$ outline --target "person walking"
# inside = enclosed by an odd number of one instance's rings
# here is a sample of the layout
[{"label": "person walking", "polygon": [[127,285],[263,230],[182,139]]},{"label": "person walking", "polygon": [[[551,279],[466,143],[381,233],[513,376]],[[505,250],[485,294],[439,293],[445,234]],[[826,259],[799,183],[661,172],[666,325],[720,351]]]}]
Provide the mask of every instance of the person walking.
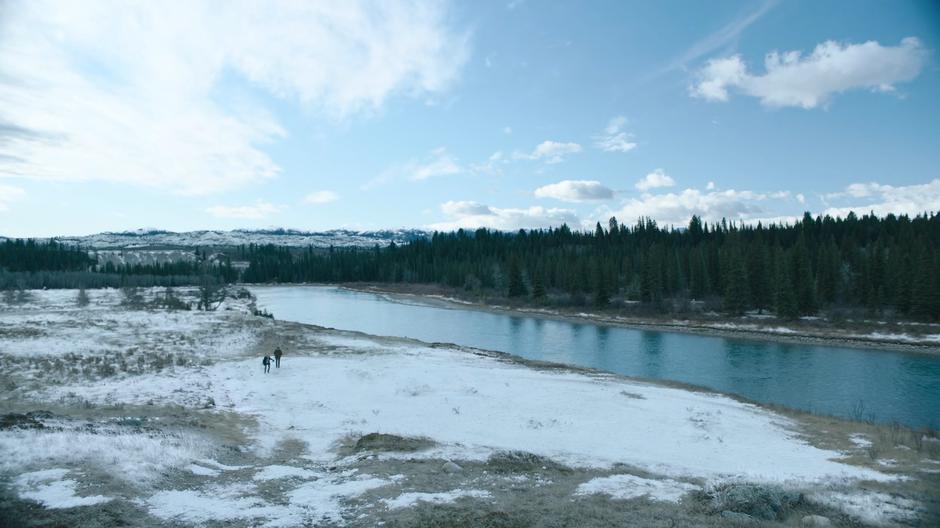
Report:
[{"label": "person walking", "polygon": [[269,373],[270,369],[271,360],[270,356],[266,355],[263,358],[262,363],[264,367],[264,373]]},{"label": "person walking", "polygon": [[279,347],[275,348],[274,353],[275,367],[278,368],[280,367],[280,363],[281,357],[283,353]]}]

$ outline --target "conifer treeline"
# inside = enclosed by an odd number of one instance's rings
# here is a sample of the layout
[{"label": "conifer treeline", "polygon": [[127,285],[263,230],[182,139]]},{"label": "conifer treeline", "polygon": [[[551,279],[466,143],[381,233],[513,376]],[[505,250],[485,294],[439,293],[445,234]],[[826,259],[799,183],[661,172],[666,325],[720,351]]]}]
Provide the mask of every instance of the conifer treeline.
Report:
[{"label": "conifer treeline", "polygon": [[29,288],[63,288],[134,287],[199,285],[207,275],[213,282],[231,283],[238,280],[238,272],[232,266],[228,257],[210,261],[206,252],[195,251],[195,259],[149,264],[116,265],[110,261],[102,265],[83,248],[53,241],[39,241],[31,239],[10,239],[0,243],[0,289]]},{"label": "conifer treeline", "polygon": [[14,240],[7,240],[0,244],[0,268],[10,272],[55,271],[72,271],[85,269],[95,264],[95,260],[90,257],[87,252],[77,247],[60,244],[55,241],[41,242],[30,239],[16,239]]},{"label": "conifer treeline", "polygon": [[937,321],[940,307],[940,215],[894,216],[813,217],[807,213],[800,222],[790,225],[736,225],[724,221],[710,225],[693,216],[686,229],[661,228],[648,218],[631,227],[621,226],[615,218],[591,232],[575,232],[566,227],[510,233],[488,230],[445,232],[401,246],[367,249],[293,250],[269,245],[241,247],[236,257],[250,261],[241,279],[247,282],[347,282],[434,283],[473,290],[498,292],[513,298],[607,305],[613,297],[637,301],[665,311],[692,300],[705,300],[735,315],[748,310],[770,310],[785,318],[816,314],[824,307],[861,307],[876,315],[886,310],[908,317]]}]

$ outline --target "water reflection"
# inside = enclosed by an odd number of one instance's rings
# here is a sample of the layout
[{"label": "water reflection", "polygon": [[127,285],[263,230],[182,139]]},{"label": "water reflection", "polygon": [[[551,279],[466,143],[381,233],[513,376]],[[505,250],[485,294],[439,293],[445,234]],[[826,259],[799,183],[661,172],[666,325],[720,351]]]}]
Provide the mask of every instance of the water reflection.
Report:
[{"label": "water reflection", "polygon": [[575,364],[627,375],[681,381],[741,395],[751,399],[848,417],[860,400],[865,400],[866,410],[881,422],[898,421],[906,425],[940,427],[940,359],[930,356],[844,348],[722,338],[640,330],[516,316],[461,309],[447,309],[415,303],[399,303],[371,294],[359,293],[328,287],[253,287],[261,305],[278,318],[379,335],[410,337],[426,341],[448,342],[511,353],[527,358]]}]

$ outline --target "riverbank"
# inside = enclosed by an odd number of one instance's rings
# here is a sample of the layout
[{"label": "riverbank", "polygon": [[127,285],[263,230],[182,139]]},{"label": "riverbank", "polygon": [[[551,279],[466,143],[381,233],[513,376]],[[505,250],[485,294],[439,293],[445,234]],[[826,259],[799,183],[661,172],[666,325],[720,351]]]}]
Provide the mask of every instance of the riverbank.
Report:
[{"label": "riverbank", "polygon": [[573,308],[534,306],[523,304],[511,304],[508,299],[475,298],[458,289],[443,288],[437,285],[345,283],[340,286],[350,290],[385,295],[403,302],[420,302],[446,308],[472,309],[504,314],[641,329],[743,339],[911,352],[940,356],[940,324],[909,322],[846,321],[834,322],[819,318],[804,318],[794,321],[779,320],[768,315],[733,317],[718,313],[704,314],[696,318],[685,317],[680,319],[664,316],[643,316],[625,315],[612,309],[600,311],[581,307]]},{"label": "riverbank", "polygon": [[[314,523],[330,526],[537,526],[552,518],[567,526],[608,526],[612,524],[725,526],[732,522],[791,527],[810,515],[825,516],[836,526],[932,524],[940,501],[940,442],[930,435],[841,420],[777,412],[724,396],[567,367],[513,359],[505,354],[339,331],[250,315],[250,299],[229,300],[216,312],[173,311],[122,307],[119,291],[95,290],[86,308],[75,305],[76,291],[33,292],[29,304],[0,311],[0,412],[0,446],[7,455],[0,462],[0,515],[23,525],[179,525],[286,526]],[[279,345],[286,352],[281,368],[264,375],[259,358]]]}]

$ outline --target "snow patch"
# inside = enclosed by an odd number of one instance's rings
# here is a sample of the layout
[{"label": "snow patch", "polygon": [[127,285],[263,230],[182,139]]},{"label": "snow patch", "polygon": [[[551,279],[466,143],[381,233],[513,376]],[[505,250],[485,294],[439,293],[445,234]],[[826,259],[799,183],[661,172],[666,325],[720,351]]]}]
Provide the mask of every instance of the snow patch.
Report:
[{"label": "snow patch", "polygon": [[411,492],[403,493],[397,497],[390,499],[383,499],[382,501],[391,510],[411,507],[420,502],[425,502],[435,504],[448,504],[465,497],[480,499],[487,499],[491,498],[491,494],[484,490],[470,490],[456,489],[446,492],[439,492],[435,493],[423,492]]},{"label": "snow patch", "polygon": [[308,479],[317,477],[317,473],[311,470],[291,466],[277,465],[271,465],[263,468],[254,475],[253,480],[272,480],[290,478],[295,478]]},{"label": "snow patch", "polygon": [[212,459],[205,458],[194,461],[203,465],[211,466],[224,471],[232,471],[244,469],[251,466],[234,466],[222,464]]},{"label": "snow patch", "polygon": [[196,475],[203,476],[208,476],[213,477],[218,476],[221,472],[218,470],[210,469],[200,465],[196,464],[190,464],[187,469],[191,472]]},{"label": "snow patch", "polygon": [[873,340],[912,343],[925,343],[936,344],[940,343],[940,334],[929,334],[914,336],[904,333],[894,333],[872,332],[867,334],[851,334],[854,337]]},{"label": "snow patch", "polygon": [[891,525],[897,523],[907,523],[918,518],[920,509],[915,501],[893,496],[886,493],[876,492],[859,492],[855,493],[837,492],[817,492],[809,497],[815,502],[838,509],[864,522],[879,525]]},{"label": "snow patch", "polygon": [[20,498],[31,500],[41,503],[44,507],[52,509],[69,508],[94,505],[110,501],[112,498],[99,495],[89,496],[78,496],[76,492],[77,481],[70,479],[63,479],[69,470],[57,468],[25,473],[17,477],[14,483],[19,490]]},{"label": "snow patch", "polygon": [[688,492],[700,489],[700,487],[687,483],[669,479],[655,480],[626,474],[595,478],[578,486],[576,495],[605,494],[615,499],[631,499],[645,496],[651,500],[676,503]]},{"label": "snow patch", "polygon": [[357,497],[370,490],[392,484],[393,481],[364,475],[351,480],[329,479],[323,479],[303,484],[287,494],[292,505],[297,505],[315,513],[316,518],[336,522],[340,521],[343,509],[341,501]]},{"label": "snow patch", "polygon": [[208,493],[192,490],[171,490],[158,492],[145,501],[150,513],[159,518],[170,521],[191,523],[199,525],[212,521],[231,521],[241,519],[276,519],[284,523],[280,525],[300,524],[303,519],[298,510],[286,506],[269,504],[261,498],[256,496],[239,497],[237,489],[218,489]]}]

